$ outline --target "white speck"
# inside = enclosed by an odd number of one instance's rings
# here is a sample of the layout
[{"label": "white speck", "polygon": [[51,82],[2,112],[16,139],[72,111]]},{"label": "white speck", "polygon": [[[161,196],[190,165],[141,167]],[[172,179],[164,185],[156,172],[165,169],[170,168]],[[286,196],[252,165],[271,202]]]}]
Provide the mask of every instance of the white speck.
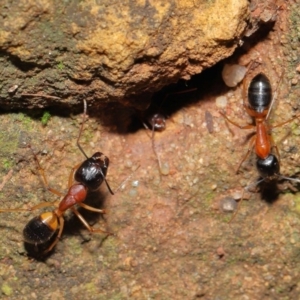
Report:
[{"label": "white speck", "polygon": [[170,168],[168,163],[166,162],[164,163],[162,163],[161,167],[160,165],[160,170],[162,175],[168,175],[170,171]]},{"label": "white speck", "polygon": [[216,106],[219,108],[225,108],[227,105],[227,98],[224,96],[220,96],[216,98]]},{"label": "white speck", "polygon": [[227,197],[223,199],[220,202],[220,209],[224,212],[232,212],[236,210],[237,208],[237,203],[233,198]]},{"label": "white speck", "polygon": [[139,185],[139,181],[138,180],[134,180],[134,182],[133,180],[131,186],[134,187],[138,187]]},{"label": "white speck", "polygon": [[17,85],[13,85],[12,87],[8,89],[8,93],[12,93],[16,91],[17,90],[19,86]]}]

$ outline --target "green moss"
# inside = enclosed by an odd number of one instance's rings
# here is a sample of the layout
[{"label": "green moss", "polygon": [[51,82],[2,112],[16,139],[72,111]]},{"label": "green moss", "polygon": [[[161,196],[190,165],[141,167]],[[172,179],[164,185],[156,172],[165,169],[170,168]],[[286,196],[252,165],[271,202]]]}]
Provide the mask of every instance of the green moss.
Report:
[{"label": "green moss", "polygon": [[92,295],[93,294],[97,294],[97,292],[98,292],[96,287],[94,283],[92,282],[88,283],[85,285],[85,288],[88,293],[88,294]]},{"label": "green moss", "polygon": [[2,293],[7,296],[11,296],[12,294],[12,289],[7,283],[3,283],[2,287],[1,288]]},{"label": "green moss", "polygon": [[294,197],[295,204],[294,208],[294,212],[295,211],[300,214],[300,195],[298,194],[297,193]]},{"label": "green moss", "polygon": [[43,126],[46,126],[48,123],[51,117],[51,114],[47,111],[45,111],[41,119],[41,122]]},{"label": "green moss", "polygon": [[5,169],[9,169],[13,164],[13,161],[9,158],[11,154],[15,152],[17,148],[19,133],[17,130],[13,131],[8,131],[3,132],[5,131],[0,132],[0,149],[1,147],[0,155],[0,163]]},{"label": "green moss", "polygon": [[32,127],[33,123],[31,118],[23,113],[18,113],[15,118],[17,122],[18,121],[21,122],[24,127],[28,130],[32,130]]},{"label": "green moss", "polygon": [[57,65],[57,69],[61,71],[62,70],[65,68],[64,64],[60,61]]},{"label": "green moss", "polygon": [[111,267],[111,266],[116,264],[112,263],[118,261],[118,255],[116,251],[118,248],[117,244],[116,246],[116,242],[115,238],[111,237],[108,237],[103,245],[105,250],[105,258],[103,262],[103,265],[107,267]]},{"label": "green moss", "polygon": [[222,219],[224,223],[229,223],[231,220],[233,216],[233,214],[225,214],[224,212],[223,218],[224,219]]},{"label": "green moss", "polygon": [[8,170],[12,168],[13,164],[13,160],[5,158],[4,158],[2,162],[2,165],[5,170]]}]

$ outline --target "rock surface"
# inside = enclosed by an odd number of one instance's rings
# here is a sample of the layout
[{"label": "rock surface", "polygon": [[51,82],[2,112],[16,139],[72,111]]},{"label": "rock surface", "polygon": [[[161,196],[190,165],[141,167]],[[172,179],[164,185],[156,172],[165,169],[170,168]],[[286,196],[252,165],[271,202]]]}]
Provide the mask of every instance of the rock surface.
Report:
[{"label": "rock surface", "polygon": [[[2,87],[0,94],[1,107],[5,109],[58,106],[70,106],[81,103],[80,99],[84,97],[91,103],[118,102],[124,105],[142,109],[147,107],[152,94],[168,84],[176,82],[180,79],[187,79],[232,54],[243,35],[249,15],[247,0],[189,1],[134,1],[128,2],[103,0],[100,5],[90,0],[78,2],[44,1],[30,1],[6,1],[1,10],[0,25],[0,50],[3,56],[0,60]],[[41,94],[45,97],[36,97]]]},{"label": "rock surface", "polygon": [[[256,182],[257,176],[254,153],[245,161],[239,175],[234,174],[238,164],[247,151],[251,130],[242,130],[226,122],[217,110],[224,110],[229,118],[243,125],[250,121],[242,103],[243,83],[234,88],[227,88],[221,78],[221,67],[218,65],[200,73],[197,91],[170,96],[161,108],[162,113],[172,104],[181,103],[181,107],[168,116],[165,131],[155,133],[156,150],[168,175],[161,175],[156,157],[151,144],[151,132],[142,129],[132,133],[121,135],[104,127],[92,115],[91,105],[87,108],[89,116],[84,126],[80,142],[88,156],[100,150],[111,159],[107,179],[114,191],[135,170],[131,178],[114,196],[110,196],[105,186],[97,193],[91,193],[85,203],[94,207],[107,209],[107,214],[103,217],[83,209],[79,210],[91,226],[108,230],[116,235],[107,237],[101,234],[89,234],[87,230],[71,211],[66,211],[63,235],[53,252],[41,261],[27,259],[29,252],[22,240],[22,231],[28,220],[44,211],[40,209],[26,213],[0,213],[0,298],[13,300],[26,299],[136,299],[140,300],[181,299],[299,299],[300,291],[300,217],[299,183],[279,179],[274,190],[279,193],[276,201],[271,203],[264,201],[268,184],[244,196],[234,220],[228,224],[232,216],[232,200],[240,200],[244,187]],[[66,118],[53,114],[47,123],[20,112],[0,115],[0,197],[1,209],[30,207],[45,201],[51,202],[61,200],[56,195],[45,190],[31,151],[23,146],[23,142],[31,143],[51,187],[66,193],[70,170],[85,158],[75,145],[82,119],[80,115]],[[289,1],[279,10],[273,30],[256,39],[254,45],[245,41],[242,49],[249,49],[241,55],[236,51],[230,62],[245,65],[254,60],[253,70],[245,76],[251,81],[255,72],[264,72],[268,77],[277,96],[269,119],[270,125],[276,125],[292,117],[300,112],[300,67],[299,63],[300,35],[300,2]],[[281,174],[294,178],[300,178],[300,140],[299,119],[271,131],[280,153]],[[258,5],[251,12],[257,14],[262,7]],[[265,0],[264,7],[272,7]]]}]

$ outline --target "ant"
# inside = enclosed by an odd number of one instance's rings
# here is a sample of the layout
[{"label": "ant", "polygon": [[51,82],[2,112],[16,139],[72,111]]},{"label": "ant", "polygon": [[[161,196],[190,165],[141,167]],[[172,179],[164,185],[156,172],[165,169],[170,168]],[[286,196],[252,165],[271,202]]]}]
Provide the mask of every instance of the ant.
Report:
[{"label": "ant", "polygon": [[152,113],[154,114],[149,114],[142,122],[145,128],[149,130],[149,125],[152,133],[151,136],[152,148],[157,160],[159,168],[159,172],[163,174],[161,161],[158,153],[154,138],[155,136],[155,131],[157,131],[161,132],[165,130],[166,126],[166,118],[163,114],[159,113]]},{"label": "ant", "polygon": [[[241,125],[231,120],[222,112],[219,113],[230,123],[241,129],[250,129],[255,128],[254,134],[250,139],[248,151],[239,164],[236,173],[238,173],[242,163],[246,160],[253,149],[256,155],[256,167],[261,178],[254,184],[257,185],[262,182],[270,182],[276,179],[285,179],[293,181],[300,182],[300,180],[294,178],[286,177],[280,174],[279,151],[272,138],[271,133],[272,129],[278,127],[282,126],[298,118],[298,115],[286,121],[276,125],[270,126],[267,122],[274,102],[276,91],[272,99],[272,88],[269,80],[266,75],[262,73],[258,73],[249,83],[247,97],[246,96],[246,90],[245,78],[243,82],[243,105],[248,115],[252,117],[255,124]],[[231,219],[230,222],[235,218],[236,212]],[[252,184],[248,187],[246,187],[244,191],[249,189]],[[239,207],[244,197],[242,196],[239,205]],[[282,74],[279,81],[282,81],[283,74]],[[272,152],[273,148],[276,154],[275,156]],[[246,102],[246,98],[248,98],[248,102]]]},{"label": "ant", "polygon": [[[24,242],[37,246],[48,243],[56,235],[54,240],[42,254],[45,254],[51,251],[56,245],[61,237],[64,226],[64,213],[69,209],[75,214],[86,228],[92,233],[101,232],[111,234],[101,229],[93,229],[75,207],[76,204],[81,207],[87,210],[103,214],[105,210],[92,207],[82,202],[86,199],[88,191],[96,191],[104,181],[110,193],[114,194],[106,180],[106,176],[109,164],[109,159],[102,152],[96,152],[93,156],[88,157],[81,146],[79,142],[82,132],[84,123],[86,118],[87,104],[84,99],[84,108],[83,119],[76,144],[86,158],[84,162],[72,168],[69,176],[68,185],[68,191],[66,195],[50,187],[43,169],[40,164],[36,155],[30,145],[28,145],[32,152],[42,178],[43,183],[47,190],[58,196],[63,197],[62,201],[48,202],[43,202],[27,209],[18,208],[10,209],[0,209],[0,213],[7,212],[21,212],[32,211],[48,207],[55,207],[53,211],[44,212],[30,220],[25,227],[23,231]],[[74,178],[76,181],[74,184]]]},{"label": "ant", "polygon": [[[155,132],[161,132],[165,130],[166,128],[166,122],[167,116],[161,113],[162,112],[157,112],[157,108],[153,109],[150,109],[143,114],[142,113],[141,121],[146,130],[151,130],[151,134],[150,138],[152,143],[152,148],[157,160],[159,168],[160,174],[165,175],[167,175],[166,170],[162,165],[160,157],[158,153],[157,148],[155,142]],[[164,97],[158,109],[159,110],[170,95],[179,94],[183,94],[197,90],[197,88],[191,88],[182,91],[170,93],[167,93]]]},{"label": "ant", "polygon": [[[258,159],[261,160],[265,160],[271,153],[272,148],[274,148],[279,158],[279,151],[272,138],[271,133],[271,129],[287,124],[299,116],[296,116],[282,123],[270,127],[267,122],[275,97],[272,98],[272,90],[270,82],[266,75],[262,73],[258,73],[251,81],[248,88],[248,103],[246,103],[245,86],[245,78],[243,85],[243,105],[246,111],[254,120],[254,124],[241,125],[231,120],[222,112],[219,113],[230,123],[241,129],[248,129],[255,128],[255,133],[250,139],[248,151],[239,164],[236,173],[238,173],[242,163],[246,160],[253,148]],[[283,75],[282,73],[280,80],[282,79]]]}]

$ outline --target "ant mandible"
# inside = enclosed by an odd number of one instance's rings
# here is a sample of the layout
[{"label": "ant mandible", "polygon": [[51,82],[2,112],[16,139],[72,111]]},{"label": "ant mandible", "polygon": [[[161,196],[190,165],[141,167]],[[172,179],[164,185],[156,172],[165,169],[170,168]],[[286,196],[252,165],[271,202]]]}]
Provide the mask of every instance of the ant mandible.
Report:
[{"label": "ant mandible", "polygon": [[[277,146],[275,145],[271,135],[271,130],[274,128],[279,127],[294,120],[297,116],[282,123],[270,127],[267,122],[275,96],[272,100],[272,90],[270,82],[266,75],[262,73],[259,73],[252,79],[248,88],[248,103],[246,103],[246,93],[245,81],[244,79],[243,88],[243,105],[246,111],[254,120],[255,124],[241,125],[231,120],[222,112],[220,113],[227,121],[241,129],[250,129],[255,128],[255,135],[250,139],[248,151],[239,164],[236,173],[238,173],[242,163],[246,160],[253,148],[255,149],[255,152],[258,159],[265,160],[271,153],[272,148],[274,148],[279,158],[279,152]],[[280,81],[282,78],[281,74]]]},{"label": "ant mandible", "polygon": [[[111,234],[101,229],[93,229],[75,207],[76,204],[81,207],[87,210],[99,213],[106,213],[103,209],[95,208],[83,203],[89,190],[93,191],[98,189],[104,180],[110,193],[114,194],[106,180],[106,176],[109,164],[109,159],[102,152],[96,152],[92,157],[88,157],[81,146],[79,140],[82,133],[84,123],[86,118],[87,104],[84,99],[84,108],[83,119],[76,144],[86,158],[84,162],[74,167],[70,173],[68,183],[68,191],[66,195],[50,187],[43,169],[40,164],[36,155],[30,145],[28,146],[32,152],[42,178],[44,184],[47,190],[58,196],[63,197],[62,201],[48,202],[43,202],[27,209],[16,208],[14,209],[0,209],[0,213],[9,212],[19,212],[32,211],[48,207],[56,207],[53,211],[41,213],[39,216],[35,217],[28,222],[23,231],[24,242],[37,246],[45,244],[51,240],[57,232],[56,238],[43,253],[45,254],[51,251],[58,242],[62,234],[64,226],[64,213],[69,209],[75,214],[86,228],[92,233],[101,232]],[[74,177],[77,182],[74,183]]]}]

